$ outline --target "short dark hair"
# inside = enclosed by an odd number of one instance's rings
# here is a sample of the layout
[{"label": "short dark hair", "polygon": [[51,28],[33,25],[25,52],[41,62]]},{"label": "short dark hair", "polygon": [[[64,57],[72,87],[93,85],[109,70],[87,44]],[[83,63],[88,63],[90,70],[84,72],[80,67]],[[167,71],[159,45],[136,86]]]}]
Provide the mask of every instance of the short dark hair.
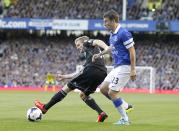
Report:
[{"label": "short dark hair", "polygon": [[110,10],[104,13],[103,18],[110,18],[108,19],[112,21],[113,20],[116,20],[114,21],[118,23],[119,21],[119,15],[117,11],[116,13],[116,11],[112,9],[113,10]]}]

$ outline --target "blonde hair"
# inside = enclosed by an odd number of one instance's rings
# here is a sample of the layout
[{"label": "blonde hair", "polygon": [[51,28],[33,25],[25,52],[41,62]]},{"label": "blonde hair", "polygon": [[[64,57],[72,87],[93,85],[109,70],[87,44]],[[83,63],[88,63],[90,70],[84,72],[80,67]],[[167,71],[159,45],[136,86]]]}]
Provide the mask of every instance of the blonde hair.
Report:
[{"label": "blonde hair", "polygon": [[75,44],[79,41],[84,42],[85,40],[89,40],[89,37],[87,36],[82,36],[75,39]]}]

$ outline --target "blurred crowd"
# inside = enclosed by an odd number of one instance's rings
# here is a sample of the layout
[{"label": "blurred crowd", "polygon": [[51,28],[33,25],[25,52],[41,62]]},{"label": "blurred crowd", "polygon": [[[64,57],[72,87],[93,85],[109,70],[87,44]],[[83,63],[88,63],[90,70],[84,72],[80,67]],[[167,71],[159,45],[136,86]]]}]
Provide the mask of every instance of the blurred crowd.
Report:
[{"label": "blurred crowd", "polygon": [[53,2],[52,2],[49,0],[19,0],[16,5],[12,5],[9,9],[6,17],[25,18],[50,18],[69,19],[85,19],[102,18],[102,16],[104,12],[105,11],[113,8],[114,9],[121,12],[122,5],[120,0],[74,0],[53,0]]},{"label": "blurred crowd", "polygon": [[[109,10],[109,9],[113,9],[117,11],[120,15],[120,19],[122,19],[122,0],[68,0],[53,0],[53,2],[49,0],[16,0],[16,2],[9,7],[5,16],[5,17],[24,18],[48,18],[69,19],[101,19],[103,15],[103,13]],[[177,0],[162,0],[160,7],[156,8],[154,6],[153,10],[148,8],[146,2],[147,4],[146,0],[128,0],[127,13],[127,19],[132,20],[147,19],[151,19],[157,20],[161,19],[166,20],[179,20],[179,1]]]},{"label": "blurred crowd", "polygon": [[[63,74],[75,72],[77,64],[81,64],[84,62],[79,59],[79,54],[74,45],[73,39],[69,37],[69,38],[60,39],[56,38],[26,38],[20,37],[22,38],[15,38],[5,41],[0,44],[0,79],[1,77],[0,85],[13,86],[21,85],[26,86],[41,86],[44,84],[47,73],[55,74],[58,72]],[[179,89],[179,65],[178,67],[179,61],[179,46],[176,41],[172,41],[171,39],[167,41],[158,40],[157,42],[150,40],[145,40],[136,40],[136,46],[137,66],[151,66],[156,68],[156,87],[163,89]],[[136,83],[139,83],[140,87],[149,86],[149,72],[145,77],[147,82],[147,86],[141,77],[144,77],[144,75],[139,75]],[[142,83],[145,85],[141,85]]]},{"label": "blurred crowd", "polygon": [[[156,70],[156,75],[154,76],[156,80],[155,83],[157,88],[162,89],[179,89],[179,65],[178,67],[179,61],[179,46],[177,41],[169,39],[168,42],[165,38],[165,40],[156,40],[157,42],[151,39],[151,40],[136,41],[136,50],[137,62],[136,62],[138,66],[147,66],[154,67]],[[150,81],[150,78],[149,77],[144,79],[140,77],[142,77],[146,74],[149,74],[149,72],[141,72],[145,74],[141,75],[140,74],[137,80],[139,80],[137,81],[143,80],[143,82],[139,82],[143,84],[144,85],[137,85],[139,88],[139,86],[143,87],[147,87],[149,85],[145,85]],[[140,83],[138,82],[136,81],[136,83]]]},{"label": "blurred crowd", "polygon": [[174,20],[179,20],[179,1],[177,0],[164,0],[164,1],[161,8],[158,9],[154,12],[153,17],[154,20],[161,20],[165,21]]},{"label": "blurred crowd", "polygon": [[62,74],[65,73],[70,73],[76,70],[76,63],[79,63],[77,58],[77,51],[75,50],[73,42],[69,40],[59,40],[61,41],[55,40],[45,40],[36,38],[30,39],[24,39],[22,38],[18,39],[11,39],[7,41],[2,43],[0,46],[0,79],[1,77],[0,85],[13,86],[19,85],[28,86],[43,86],[46,79],[47,73],[57,74],[57,71]]}]

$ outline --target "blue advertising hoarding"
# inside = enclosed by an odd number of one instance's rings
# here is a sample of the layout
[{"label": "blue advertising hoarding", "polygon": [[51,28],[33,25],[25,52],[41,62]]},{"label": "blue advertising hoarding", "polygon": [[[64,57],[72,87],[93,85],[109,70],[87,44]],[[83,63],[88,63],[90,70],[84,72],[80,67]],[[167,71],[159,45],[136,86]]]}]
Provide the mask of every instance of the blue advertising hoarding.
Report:
[{"label": "blue advertising hoarding", "polygon": [[179,32],[179,21],[171,21],[170,24],[170,31],[175,32]]},{"label": "blue advertising hoarding", "polygon": [[8,18],[4,19],[0,19],[0,29],[27,29],[27,19],[15,19]]},{"label": "blue advertising hoarding", "polygon": [[[34,19],[24,18],[20,19],[16,18],[3,18],[5,19],[0,19],[0,29],[22,29],[31,30],[29,29],[38,30],[81,30],[89,30],[93,31],[94,30],[100,30],[98,31],[105,30],[105,29],[103,25],[103,20],[92,20],[94,19],[89,20],[85,20],[81,19],[82,20],[73,19],[69,20],[63,19]],[[128,29],[129,31],[144,32],[150,32],[163,31],[161,30],[156,28],[158,23],[155,21],[148,21],[132,20],[129,20],[125,21],[120,21],[121,26]],[[179,21],[170,21],[169,24],[170,26],[168,30],[170,32],[179,32]]]},{"label": "blue advertising hoarding", "polygon": [[[135,20],[131,21],[121,21],[120,23],[122,27],[126,28],[130,31],[156,31],[156,22],[154,21],[142,21]],[[101,20],[89,20],[89,23],[88,27],[89,25],[88,29],[91,30],[105,30],[105,29],[103,25],[103,21]]]},{"label": "blue advertising hoarding", "polygon": [[55,19],[54,21],[53,19],[52,28],[52,29],[56,30],[54,29],[61,30],[88,30],[88,20],[74,20],[76,19],[72,20],[67,20],[59,19]]},{"label": "blue advertising hoarding", "polygon": [[52,19],[27,19],[26,21],[29,29],[39,30],[44,29],[46,30],[51,29],[52,25]]}]

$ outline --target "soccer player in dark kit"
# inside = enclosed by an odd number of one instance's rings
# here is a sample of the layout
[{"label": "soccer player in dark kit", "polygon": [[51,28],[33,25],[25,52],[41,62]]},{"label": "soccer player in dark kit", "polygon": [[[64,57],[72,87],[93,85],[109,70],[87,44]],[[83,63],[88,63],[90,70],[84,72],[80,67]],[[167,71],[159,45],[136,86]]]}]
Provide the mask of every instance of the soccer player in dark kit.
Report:
[{"label": "soccer player in dark kit", "polygon": [[85,63],[82,70],[78,72],[73,73],[64,75],[58,74],[58,79],[60,80],[69,79],[73,79],[67,83],[62,89],[62,90],[58,92],[52,97],[48,103],[44,104],[37,100],[36,99],[35,104],[42,112],[44,114],[53,106],[57,103],[61,101],[70,92],[75,89],[79,89],[81,91],[80,96],[81,98],[87,105],[98,113],[98,117],[97,122],[102,122],[108,117],[106,113],[100,108],[92,97],[90,97],[90,94],[94,93],[96,89],[101,83],[107,75],[107,69],[106,69],[103,57],[98,58],[95,62],[92,62],[92,57],[93,55],[101,52],[100,48],[96,44],[101,45],[101,43],[105,43],[104,42],[100,40],[90,39],[86,36],[81,36],[75,40],[75,44],[77,49],[82,53],[84,54],[86,62]]}]

